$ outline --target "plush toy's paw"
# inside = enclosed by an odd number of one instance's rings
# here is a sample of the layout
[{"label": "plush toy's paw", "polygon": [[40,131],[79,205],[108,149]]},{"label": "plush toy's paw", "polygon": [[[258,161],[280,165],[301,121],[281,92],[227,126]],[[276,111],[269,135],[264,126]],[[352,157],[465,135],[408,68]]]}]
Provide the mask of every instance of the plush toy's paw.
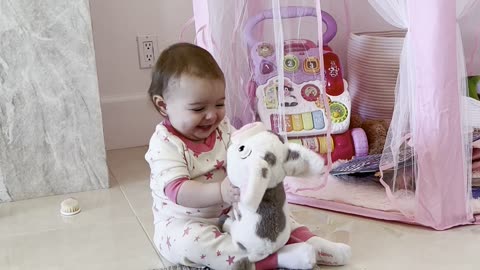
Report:
[{"label": "plush toy's paw", "polygon": [[282,268],[295,269],[312,269],[316,263],[316,258],[315,251],[314,247],[306,243],[298,243],[294,244],[290,244],[283,247],[277,252],[278,256],[278,266]]},{"label": "plush toy's paw", "polygon": [[228,216],[223,217],[222,215],[221,219],[224,219],[220,221],[222,223],[220,227],[222,228],[222,232],[225,232],[230,233],[231,231],[231,225],[233,221],[229,216]]},{"label": "plush toy's paw", "polygon": [[338,247],[337,255],[337,259],[338,265],[344,265],[349,263],[351,258],[352,253],[351,248],[350,246],[342,243],[337,243],[337,249]]},{"label": "plush toy's paw", "polygon": [[327,265],[334,265],[336,266],[348,264],[350,260],[352,252],[351,251],[351,247],[345,244],[341,243],[332,243],[325,246],[321,249],[317,249],[316,255],[316,259],[318,264]]}]

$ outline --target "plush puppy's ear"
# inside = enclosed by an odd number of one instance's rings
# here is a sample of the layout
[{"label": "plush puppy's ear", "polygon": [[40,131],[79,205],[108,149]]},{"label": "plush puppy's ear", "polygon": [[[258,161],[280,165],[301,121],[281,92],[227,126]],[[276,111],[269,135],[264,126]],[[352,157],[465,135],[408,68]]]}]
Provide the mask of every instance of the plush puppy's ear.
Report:
[{"label": "plush puppy's ear", "polygon": [[288,143],[288,151],[286,159],[283,165],[286,175],[291,176],[317,175],[323,173],[324,164],[324,160],[321,156],[314,152],[298,144],[294,143]]},{"label": "plush puppy's ear", "polygon": [[248,181],[243,191],[241,189],[240,202],[246,206],[254,212],[258,209],[269,183],[271,180],[271,170],[268,163],[263,159],[260,158],[250,159],[250,168],[248,177]]}]

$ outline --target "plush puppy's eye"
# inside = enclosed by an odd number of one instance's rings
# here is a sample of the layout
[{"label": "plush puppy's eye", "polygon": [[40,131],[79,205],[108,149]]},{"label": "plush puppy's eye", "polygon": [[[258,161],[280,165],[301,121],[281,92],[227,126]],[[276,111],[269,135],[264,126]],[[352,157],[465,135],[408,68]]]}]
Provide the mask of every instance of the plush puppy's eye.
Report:
[{"label": "plush puppy's eye", "polygon": [[252,152],[251,149],[244,145],[240,145],[242,146],[239,146],[238,151],[240,154],[240,158],[244,159],[248,157],[251,153]]}]

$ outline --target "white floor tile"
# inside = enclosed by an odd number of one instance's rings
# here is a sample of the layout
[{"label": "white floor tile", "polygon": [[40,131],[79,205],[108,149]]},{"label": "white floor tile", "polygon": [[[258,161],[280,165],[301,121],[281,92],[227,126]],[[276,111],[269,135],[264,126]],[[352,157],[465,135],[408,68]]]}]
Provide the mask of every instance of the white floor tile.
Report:
[{"label": "white floor tile", "polygon": [[119,183],[134,211],[138,215],[151,215],[152,211],[152,198],[149,183],[149,179],[150,171],[148,165],[144,159],[145,154],[147,149],[144,147],[136,147],[138,148],[133,148],[109,151],[108,154],[108,163],[111,172]]},{"label": "white floor tile", "polygon": [[[45,197],[27,200],[0,204],[0,236],[13,235],[19,235],[29,233],[35,233],[60,229],[65,229],[97,224],[112,224],[117,222],[130,221],[135,221],[135,216],[132,211],[120,188],[119,184],[112,180],[112,188],[64,195]],[[75,216],[65,217],[60,214],[60,205],[62,201],[69,197],[73,197],[78,200],[81,208],[81,213]]]},{"label": "white floor tile", "polygon": [[11,236],[0,237],[0,269],[39,269],[51,270],[96,269],[100,270],[115,269],[130,269],[134,270],[141,269],[150,269],[163,267],[163,263],[154,250],[150,242],[137,222],[117,222],[114,226],[107,224],[90,225],[82,227],[60,229],[51,231]]}]

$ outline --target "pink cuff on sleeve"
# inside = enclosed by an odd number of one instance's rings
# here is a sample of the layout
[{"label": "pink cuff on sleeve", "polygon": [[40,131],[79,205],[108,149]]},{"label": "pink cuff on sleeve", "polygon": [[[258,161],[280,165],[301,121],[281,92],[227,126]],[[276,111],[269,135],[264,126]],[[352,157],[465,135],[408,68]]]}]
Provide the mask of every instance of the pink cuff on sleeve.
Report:
[{"label": "pink cuff on sleeve", "polygon": [[255,263],[255,268],[256,270],[260,270],[277,269],[278,267],[278,255],[279,254],[275,253],[268,256],[268,257],[260,261]]},{"label": "pink cuff on sleeve", "polygon": [[164,190],[165,194],[172,202],[177,203],[177,196],[180,188],[184,182],[189,180],[190,179],[186,177],[184,178],[180,178],[173,181],[168,184],[167,185]]},{"label": "pink cuff on sleeve", "polygon": [[292,244],[296,243],[305,242],[311,238],[316,236],[305,226],[301,226],[292,231],[289,239],[287,243],[288,244]]}]

